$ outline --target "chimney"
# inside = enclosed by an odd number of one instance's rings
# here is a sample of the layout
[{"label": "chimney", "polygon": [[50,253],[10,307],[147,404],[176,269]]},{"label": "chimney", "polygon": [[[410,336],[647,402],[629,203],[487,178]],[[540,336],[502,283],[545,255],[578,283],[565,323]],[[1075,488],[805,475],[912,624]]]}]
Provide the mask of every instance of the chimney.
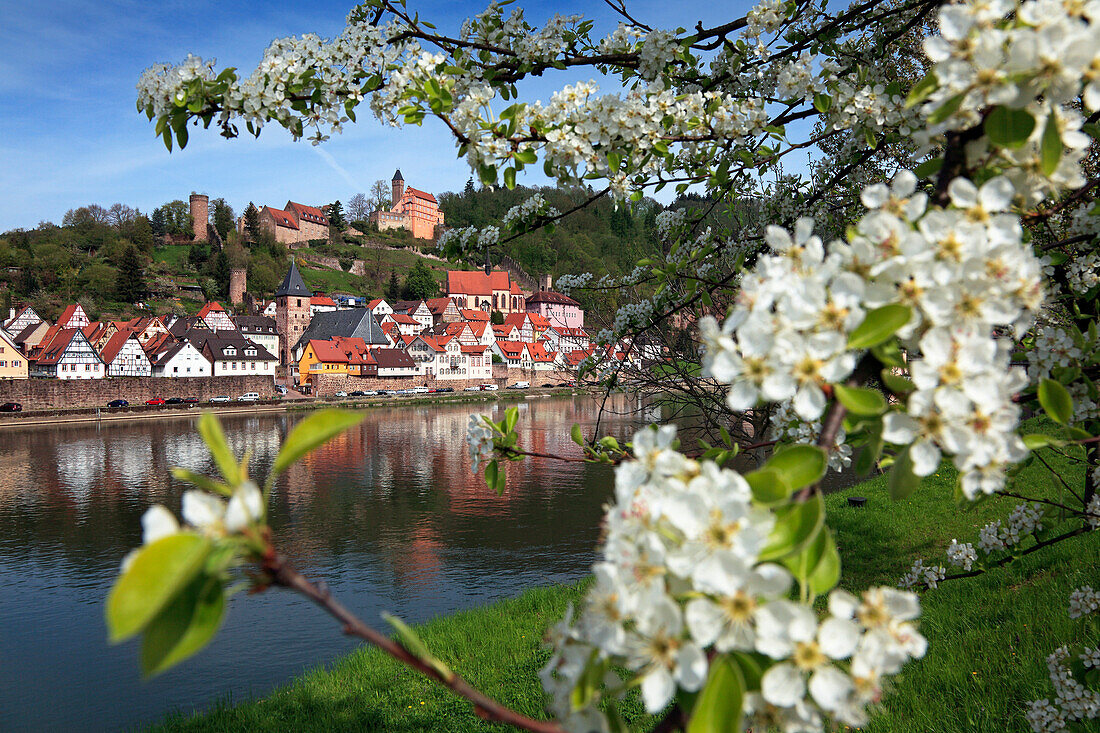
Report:
[{"label": "chimney", "polygon": [[12,308],[9,308],[9,313],[8,320],[10,320],[14,318],[16,314],[16,311],[14,307],[10,307]]},{"label": "chimney", "polygon": [[194,237],[195,241],[208,241],[208,205],[209,201],[207,195],[193,193],[190,196],[190,213],[192,218]]}]

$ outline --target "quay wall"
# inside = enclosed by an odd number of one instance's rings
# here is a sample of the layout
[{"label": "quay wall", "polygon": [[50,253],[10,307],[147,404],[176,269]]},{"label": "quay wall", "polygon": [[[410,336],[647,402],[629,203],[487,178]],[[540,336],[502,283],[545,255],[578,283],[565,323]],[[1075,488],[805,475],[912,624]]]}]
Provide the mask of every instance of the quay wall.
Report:
[{"label": "quay wall", "polygon": [[18,380],[0,380],[0,402],[16,402],[21,404],[24,411],[47,409],[103,407],[110,401],[123,398],[133,405],[143,404],[147,400],[158,397],[166,399],[172,397],[195,398],[204,403],[214,396],[227,395],[233,400],[247,392],[257,392],[261,399],[271,399],[275,396],[274,383],[271,375],[169,378],[157,377],[118,377],[89,380],[32,379]]}]

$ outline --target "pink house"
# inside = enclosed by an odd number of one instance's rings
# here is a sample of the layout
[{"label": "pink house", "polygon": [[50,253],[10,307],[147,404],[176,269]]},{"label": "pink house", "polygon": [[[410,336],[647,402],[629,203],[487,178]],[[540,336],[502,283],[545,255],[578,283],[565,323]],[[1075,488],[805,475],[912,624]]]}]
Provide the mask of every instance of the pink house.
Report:
[{"label": "pink house", "polygon": [[563,328],[583,328],[584,312],[578,302],[567,296],[553,291],[543,290],[534,294],[526,299],[526,311],[544,316],[554,327]]}]

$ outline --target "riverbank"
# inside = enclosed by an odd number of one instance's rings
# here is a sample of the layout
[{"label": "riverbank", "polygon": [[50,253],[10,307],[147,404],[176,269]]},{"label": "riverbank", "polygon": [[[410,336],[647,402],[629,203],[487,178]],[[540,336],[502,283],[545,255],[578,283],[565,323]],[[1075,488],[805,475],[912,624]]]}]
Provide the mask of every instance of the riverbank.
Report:
[{"label": "riverbank", "polygon": [[389,406],[416,406],[486,402],[507,402],[583,394],[584,390],[573,388],[548,388],[544,389],[402,395],[385,397],[327,398],[304,398],[247,402],[228,402],[154,406],[148,405],[135,405],[123,408],[81,408],[42,410],[0,414],[0,429],[105,422],[123,422],[148,419],[190,419],[205,411],[211,411],[221,415],[256,414],[289,411],[309,411],[330,407],[339,407],[347,409],[364,409]]},{"label": "riverbank", "polygon": [[[1044,660],[1054,649],[1079,637],[1079,626],[1069,620],[1066,610],[1070,590],[1097,581],[1095,568],[1100,567],[1100,543],[1086,534],[975,578],[950,582],[923,595],[921,628],[931,643],[928,655],[899,674],[867,730],[896,733],[990,730],[1026,731],[1022,710],[1027,700],[1052,696]],[[165,731],[362,731],[479,731],[502,730],[478,720],[468,704],[369,647],[363,647],[324,669],[315,670],[260,700],[226,701],[195,717],[172,716],[153,729]],[[894,585],[917,557],[939,563],[950,540],[974,541],[980,526],[1009,514],[1017,500],[998,496],[962,511],[953,501],[955,471],[945,464],[905,502],[890,502],[882,476],[825,498],[844,566],[843,587],[856,591],[871,585]],[[430,621],[417,629],[431,650],[485,693],[529,715],[542,716],[543,699],[536,672],[548,657],[541,645],[542,633],[581,597],[582,585],[533,589],[514,599]],[[1041,465],[1024,468],[1017,480],[1024,493],[1057,497],[1058,489]],[[1070,482],[1081,480],[1081,468],[1065,460],[1051,463]],[[645,730],[647,722],[636,703],[625,711],[636,730]],[[865,508],[849,507],[847,496],[867,496]],[[338,628],[318,609],[315,623]],[[354,611],[357,605],[354,597],[340,599]]]}]

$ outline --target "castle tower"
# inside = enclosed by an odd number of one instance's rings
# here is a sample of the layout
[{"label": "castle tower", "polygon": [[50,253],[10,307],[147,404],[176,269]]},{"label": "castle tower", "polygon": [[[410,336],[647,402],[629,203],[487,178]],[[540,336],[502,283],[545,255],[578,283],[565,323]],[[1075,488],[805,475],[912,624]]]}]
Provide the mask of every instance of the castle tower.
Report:
[{"label": "castle tower", "polygon": [[247,272],[246,268],[232,268],[230,274],[229,293],[230,303],[234,305],[239,305],[243,302],[245,292],[247,288]]},{"label": "castle tower", "polygon": [[403,195],[405,185],[404,180],[399,169],[397,169],[391,181],[392,191],[392,195],[391,210],[395,209]]},{"label": "castle tower", "polygon": [[209,201],[207,195],[192,193],[189,200],[195,241],[208,241],[208,211]]},{"label": "castle tower", "polygon": [[539,276],[539,291],[552,291],[552,276],[549,274],[544,274]]},{"label": "castle tower", "polygon": [[287,370],[288,376],[292,378],[298,370],[293,354],[293,348],[309,324],[310,318],[310,298],[312,294],[305,284],[294,260],[292,260],[290,267],[282,283],[275,293],[276,307],[276,327],[279,337],[279,357],[281,366]]}]

